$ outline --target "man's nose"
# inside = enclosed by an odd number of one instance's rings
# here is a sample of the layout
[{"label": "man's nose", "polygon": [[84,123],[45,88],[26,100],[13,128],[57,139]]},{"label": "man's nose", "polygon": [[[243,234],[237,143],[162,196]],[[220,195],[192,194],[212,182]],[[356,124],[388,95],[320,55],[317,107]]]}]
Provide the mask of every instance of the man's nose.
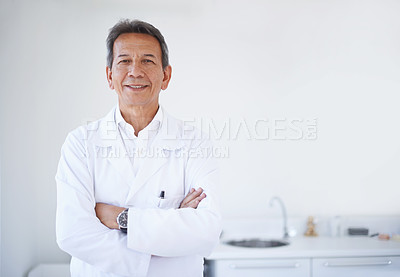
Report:
[{"label": "man's nose", "polygon": [[144,73],[140,63],[133,62],[130,67],[128,72],[129,76],[137,78],[139,77],[143,77],[144,75]]}]

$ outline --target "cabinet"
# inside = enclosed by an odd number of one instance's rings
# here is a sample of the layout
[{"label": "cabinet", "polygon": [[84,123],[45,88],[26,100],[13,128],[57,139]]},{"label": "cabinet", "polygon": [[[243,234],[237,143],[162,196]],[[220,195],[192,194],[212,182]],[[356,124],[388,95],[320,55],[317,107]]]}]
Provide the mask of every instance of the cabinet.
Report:
[{"label": "cabinet", "polygon": [[317,258],[312,260],[312,267],[313,277],[335,277],[339,276],[342,277],[366,277],[364,276],[373,277],[396,277],[400,276],[400,257],[353,257],[349,258]]},{"label": "cabinet", "polygon": [[310,269],[311,265],[309,259],[239,259],[237,260],[225,260],[209,261],[208,265],[208,270],[207,277],[263,277],[267,276],[280,277],[310,277]]},{"label": "cabinet", "polygon": [[369,257],[325,258],[281,259],[246,259],[210,260],[206,261],[207,271],[205,277],[264,277],[268,276],[277,277],[363,277],[400,277],[400,256],[394,256],[392,257]]}]

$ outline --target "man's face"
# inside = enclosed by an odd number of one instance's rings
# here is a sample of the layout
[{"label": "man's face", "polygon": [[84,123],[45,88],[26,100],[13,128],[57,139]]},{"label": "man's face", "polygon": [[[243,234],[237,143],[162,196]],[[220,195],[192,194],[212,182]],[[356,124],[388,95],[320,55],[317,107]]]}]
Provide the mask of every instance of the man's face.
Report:
[{"label": "man's face", "polygon": [[168,86],[171,75],[171,66],[167,66],[163,71],[162,62],[161,48],[157,39],[147,34],[127,33],[121,35],[114,41],[113,52],[113,64],[111,70],[108,66],[106,70],[109,86],[117,92],[120,108],[125,109],[133,108],[156,109],[158,106],[158,101],[160,90],[165,90]]}]

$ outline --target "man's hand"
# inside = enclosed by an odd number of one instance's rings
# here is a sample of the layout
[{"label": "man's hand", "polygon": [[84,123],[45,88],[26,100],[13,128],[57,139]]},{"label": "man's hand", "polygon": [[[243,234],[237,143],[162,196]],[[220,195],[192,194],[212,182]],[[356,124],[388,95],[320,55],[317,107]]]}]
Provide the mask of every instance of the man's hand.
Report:
[{"label": "man's hand", "polygon": [[196,209],[201,201],[206,197],[206,194],[204,193],[202,188],[200,188],[197,190],[196,191],[193,187],[188,194],[183,200],[181,203],[179,208],[192,208]]},{"label": "man's hand", "polygon": [[119,229],[119,226],[116,220],[117,217],[125,208],[115,206],[103,203],[96,203],[96,205],[95,209],[96,215],[104,225],[111,229]]}]

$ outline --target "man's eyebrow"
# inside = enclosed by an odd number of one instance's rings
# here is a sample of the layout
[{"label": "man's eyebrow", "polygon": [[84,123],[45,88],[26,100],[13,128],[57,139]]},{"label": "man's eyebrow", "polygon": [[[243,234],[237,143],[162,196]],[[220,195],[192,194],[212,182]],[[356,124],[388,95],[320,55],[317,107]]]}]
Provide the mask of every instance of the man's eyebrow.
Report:
[{"label": "man's eyebrow", "polygon": [[[143,56],[147,57],[151,57],[156,58],[155,55],[151,54],[144,54]],[[122,57],[127,57],[130,55],[126,54],[121,54],[117,56],[119,57],[117,58]]]}]

